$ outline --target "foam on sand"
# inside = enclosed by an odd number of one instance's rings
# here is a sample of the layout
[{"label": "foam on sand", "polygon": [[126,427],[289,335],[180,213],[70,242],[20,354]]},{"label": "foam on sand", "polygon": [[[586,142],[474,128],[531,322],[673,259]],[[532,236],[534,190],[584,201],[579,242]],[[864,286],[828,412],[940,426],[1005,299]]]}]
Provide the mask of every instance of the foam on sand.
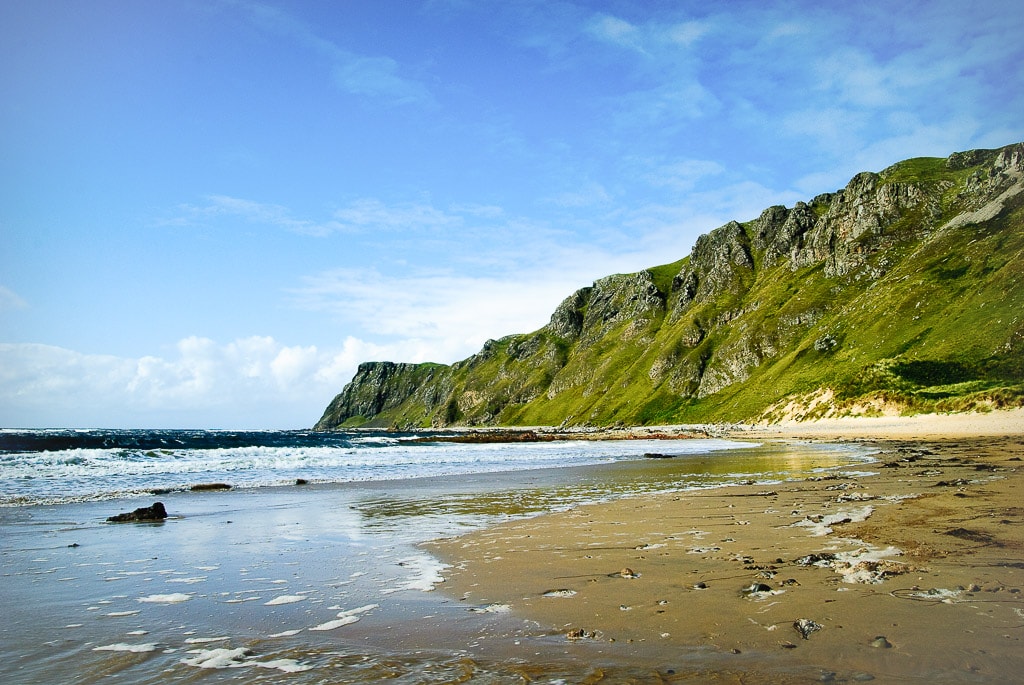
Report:
[{"label": "foam on sand", "polygon": [[468,610],[474,613],[493,614],[511,613],[512,609],[511,605],[495,603],[480,607],[471,608]]},{"label": "foam on sand", "polygon": [[791,525],[795,527],[804,527],[810,530],[812,536],[819,537],[831,534],[833,530],[832,526],[841,523],[852,523],[865,521],[874,511],[874,507],[866,506],[861,508],[813,518],[807,518]]},{"label": "foam on sand", "polygon": [[425,554],[400,560],[399,565],[415,572],[412,578],[399,589],[428,592],[434,590],[436,585],[446,581],[441,572],[451,567],[430,556]]}]

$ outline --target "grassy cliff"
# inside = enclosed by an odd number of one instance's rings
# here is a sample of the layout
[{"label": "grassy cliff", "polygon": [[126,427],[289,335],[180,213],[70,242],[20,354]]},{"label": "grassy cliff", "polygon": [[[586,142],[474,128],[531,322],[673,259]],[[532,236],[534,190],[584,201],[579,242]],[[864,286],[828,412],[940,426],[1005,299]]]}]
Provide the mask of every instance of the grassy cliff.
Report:
[{"label": "grassy cliff", "polygon": [[316,427],[373,426],[650,424],[734,421],[877,413],[972,410],[1024,404],[1024,143],[1002,148],[903,161],[879,173],[860,173],[843,189],[788,208],[772,207],[746,223],[731,222],[700,237],[686,258],[636,273],[606,277],[566,298],[541,330],[488,342],[478,354],[452,365],[367,362],[327,409]]}]

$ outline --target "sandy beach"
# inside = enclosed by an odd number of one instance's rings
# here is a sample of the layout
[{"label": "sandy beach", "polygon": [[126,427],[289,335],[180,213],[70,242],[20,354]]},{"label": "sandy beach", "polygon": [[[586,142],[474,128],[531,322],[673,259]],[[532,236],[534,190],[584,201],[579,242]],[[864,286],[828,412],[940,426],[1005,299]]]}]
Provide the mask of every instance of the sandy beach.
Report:
[{"label": "sandy beach", "polygon": [[[502,611],[534,623],[535,634],[549,637],[529,644],[539,660],[557,653],[579,662],[588,682],[630,680],[641,682],[821,682],[1024,683],[1024,412],[1017,410],[977,415],[863,419],[735,429],[731,437],[772,442],[854,442],[875,447],[878,461],[858,473],[834,474],[781,483],[641,496],[510,523],[427,545],[431,552],[452,566],[441,589],[458,602]],[[518,657],[530,659],[520,640]]]}]

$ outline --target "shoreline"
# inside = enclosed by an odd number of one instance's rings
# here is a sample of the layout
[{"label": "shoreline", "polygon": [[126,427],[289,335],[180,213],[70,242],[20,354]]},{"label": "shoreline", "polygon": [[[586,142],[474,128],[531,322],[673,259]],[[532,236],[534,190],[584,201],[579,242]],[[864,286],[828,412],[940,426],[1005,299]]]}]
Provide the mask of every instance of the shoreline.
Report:
[{"label": "shoreline", "polygon": [[[839,417],[806,421],[789,421],[773,424],[730,423],[726,424],[689,424],[590,426],[452,426],[408,431],[414,434],[421,432],[446,435],[445,441],[468,443],[535,442],[573,440],[615,440],[717,438],[744,439],[754,438],[843,440],[858,439],[878,439],[1000,436],[1011,434],[1024,434],[1024,407],[990,412]],[[436,440],[433,436],[405,438],[408,442],[426,442]],[[385,429],[354,428],[353,431],[389,432]]]},{"label": "shoreline", "polygon": [[[759,682],[1024,682],[1024,411],[989,414],[834,420],[783,426],[740,426],[722,437],[784,442],[857,442],[879,449],[878,462],[861,474],[837,474],[786,483],[639,496],[508,523],[426,545],[430,552],[451,566],[438,590],[467,606],[496,607],[532,624],[549,642],[548,651],[578,654],[586,662],[666,681],[696,677],[753,677]],[[699,666],[685,655],[699,652]]]}]

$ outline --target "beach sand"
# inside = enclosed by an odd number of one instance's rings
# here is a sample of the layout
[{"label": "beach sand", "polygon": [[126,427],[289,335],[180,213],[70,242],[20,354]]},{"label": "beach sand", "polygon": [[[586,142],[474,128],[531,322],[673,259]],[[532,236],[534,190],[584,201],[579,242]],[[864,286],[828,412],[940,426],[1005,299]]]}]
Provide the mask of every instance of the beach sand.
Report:
[{"label": "beach sand", "polygon": [[589,682],[819,682],[1024,683],[1024,411],[980,415],[838,420],[808,424],[736,429],[731,437],[769,441],[851,441],[876,447],[879,461],[857,474],[833,475],[792,482],[640,496],[509,523],[427,545],[430,551],[452,566],[440,590],[467,606],[498,607],[534,625],[533,636],[521,635],[505,649],[511,658],[547,660],[556,655],[578,661]]}]

